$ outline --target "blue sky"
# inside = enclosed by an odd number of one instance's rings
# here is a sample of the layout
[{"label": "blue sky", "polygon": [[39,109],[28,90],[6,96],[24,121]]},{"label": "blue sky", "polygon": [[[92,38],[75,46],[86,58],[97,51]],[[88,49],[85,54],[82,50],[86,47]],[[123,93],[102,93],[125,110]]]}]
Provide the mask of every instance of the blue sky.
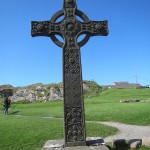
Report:
[{"label": "blue sky", "polygon": [[[149,65],[150,43],[150,0],[77,0],[78,9],[85,13],[89,18],[90,20],[97,21],[108,20],[109,30],[109,34],[107,37],[103,36],[91,37],[89,41],[85,46],[81,48],[82,62],[82,74],[84,80],[93,80],[102,85],[111,84],[116,81],[127,81],[132,83],[136,82],[136,75],[137,77],[137,81],[143,85],[147,85],[150,84],[150,69]],[[14,86],[23,86],[38,83],[49,84],[47,83],[62,82],[62,49],[58,47],[47,37],[31,37],[31,21],[44,21],[48,20],[58,11],[62,9],[63,0],[1,0],[0,3],[0,67],[0,85],[5,84],[10,84]]]}]

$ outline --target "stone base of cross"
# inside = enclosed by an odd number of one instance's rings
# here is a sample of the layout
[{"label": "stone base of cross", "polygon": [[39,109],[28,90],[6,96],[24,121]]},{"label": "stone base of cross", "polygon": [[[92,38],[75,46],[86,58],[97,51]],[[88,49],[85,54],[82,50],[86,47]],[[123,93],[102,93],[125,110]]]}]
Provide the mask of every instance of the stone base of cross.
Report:
[{"label": "stone base of cross", "polygon": [[88,137],[86,143],[88,144],[85,146],[80,146],[68,147],[64,147],[64,140],[50,140],[46,142],[42,149],[43,150],[109,150],[105,145],[104,140],[99,137]]},{"label": "stone base of cross", "polygon": [[[85,119],[84,108],[83,92],[82,81],[81,58],[80,51],[80,47],[86,44],[91,36],[101,35],[102,36],[107,36],[108,34],[107,21],[90,21],[86,15],[82,12],[77,9],[76,0],[64,0],[63,5],[63,9],[55,14],[49,21],[32,21],[32,36],[46,36],[51,38],[55,44],[62,48],[63,52],[63,85],[64,107],[64,122],[65,146],[81,146],[86,145]],[[86,34],[85,38],[81,42],[77,43],[77,38],[82,34]],[[61,36],[64,40],[64,43],[60,42],[56,37],[56,34]],[[56,24],[56,19],[64,15],[64,19]],[[84,22],[79,21],[76,16],[80,17]]]}]

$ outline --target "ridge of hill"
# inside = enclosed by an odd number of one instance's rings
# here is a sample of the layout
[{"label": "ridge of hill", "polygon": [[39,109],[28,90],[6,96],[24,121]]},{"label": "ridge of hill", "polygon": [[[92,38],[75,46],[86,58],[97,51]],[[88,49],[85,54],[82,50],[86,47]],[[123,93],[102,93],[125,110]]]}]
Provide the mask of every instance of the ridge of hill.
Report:
[{"label": "ridge of hill", "polygon": [[[0,86],[0,98],[6,97],[7,95],[11,97],[10,98],[12,102],[16,102],[20,101],[24,103],[26,103],[34,101],[46,101],[59,100],[63,100],[63,87],[62,83],[55,83],[47,84],[37,83],[35,84],[34,84],[22,87],[14,87],[10,85],[6,85]],[[103,100],[107,99],[108,100],[114,99],[122,101],[127,100],[150,100],[150,88],[143,88],[139,89],[133,88],[120,89],[112,88],[111,89],[107,88],[103,88],[93,81],[84,81],[83,84],[83,89],[84,97],[87,98],[97,97],[100,96]]]},{"label": "ridge of hill", "polygon": [[[14,87],[10,85],[4,85],[0,86],[0,98],[2,98],[8,96],[9,96],[12,102],[16,102],[21,101],[27,103],[25,102],[40,101],[44,101],[59,100],[63,100],[63,86],[62,82],[60,83],[54,83],[46,84],[38,83],[22,87]],[[97,96],[101,93],[102,89],[103,88],[96,83],[97,82],[91,81],[83,81],[83,92],[85,97],[93,97]]]}]

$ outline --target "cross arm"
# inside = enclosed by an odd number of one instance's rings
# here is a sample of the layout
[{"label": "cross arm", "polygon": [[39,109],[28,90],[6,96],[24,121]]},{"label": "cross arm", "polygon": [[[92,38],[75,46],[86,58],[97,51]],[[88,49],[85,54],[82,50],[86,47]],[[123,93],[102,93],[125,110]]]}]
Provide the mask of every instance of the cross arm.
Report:
[{"label": "cross arm", "polygon": [[81,29],[82,33],[89,34],[92,36],[100,35],[105,36],[109,35],[108,34],[108,21],[90,21],[86,23],[82,23],[81,25]]},{"label": "cross arm", "polygon": [[53,23],[49,21],[37,22],[39,21],[32,21],[31,24],[32,28],[31,26],[31,33],[32,37],[39,36],[47,36],[49,37],[53,34],[59,34],[59,35],[61,34],[60,30],[60,26],[59,23]]}]

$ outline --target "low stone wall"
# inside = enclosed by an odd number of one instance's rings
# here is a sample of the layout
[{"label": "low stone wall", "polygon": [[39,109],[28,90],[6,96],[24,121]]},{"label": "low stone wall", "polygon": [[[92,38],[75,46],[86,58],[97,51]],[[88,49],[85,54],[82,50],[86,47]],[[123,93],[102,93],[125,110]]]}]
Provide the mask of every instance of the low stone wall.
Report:
[{"label": "low stone wall", "polygon": [[150,137],[146,137],[142,139],[132,139],[127,141],[124,139],[119,139],[112,141],[112,144],[113,148],[120,149],[120,150],[126,147],[126,148],[137,149],[141,147],[142,146],[149,147],[150,149]]},{"label": "low stone wall", "polygon": [[130,103],[143,102],[150,102],[150,100],[120,100],[121,103]]}]

